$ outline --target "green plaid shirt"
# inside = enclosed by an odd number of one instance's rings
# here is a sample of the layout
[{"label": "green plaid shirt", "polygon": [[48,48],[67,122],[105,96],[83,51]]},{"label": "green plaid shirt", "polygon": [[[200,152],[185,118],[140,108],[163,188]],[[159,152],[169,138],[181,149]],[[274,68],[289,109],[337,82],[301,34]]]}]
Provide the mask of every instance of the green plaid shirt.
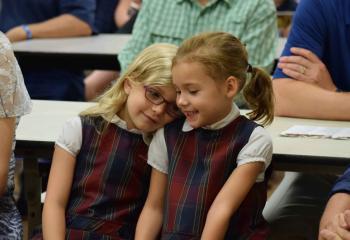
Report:
[{"label": "green plaid shirt", "polygon": [[207,5],[204,7],[199,4],[197,0],[144,0],[133,29],[132,38],[118,56],[122,71],[123,71],[136,55],[146,47],[157,42],[165,42],[180,45],[183,40],[198,33],[208,31],[223,31],[231,33],[240,39],[246,46],[248,51],[250,64],[254,66],[259,66],[264,68],[269,71],[273,65],[278,36],[277,32],[276,15],[275,5],[272,0],[209,0]]}]

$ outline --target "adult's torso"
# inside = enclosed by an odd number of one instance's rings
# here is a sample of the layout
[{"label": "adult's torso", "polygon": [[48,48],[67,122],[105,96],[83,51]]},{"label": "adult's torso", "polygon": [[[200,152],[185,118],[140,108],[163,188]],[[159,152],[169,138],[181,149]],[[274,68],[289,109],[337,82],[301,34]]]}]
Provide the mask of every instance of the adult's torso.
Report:
[{"label": "adult's torso", "polygon": [[[290,47],[299,47],[308,49],[315,53],[322,61],[326,66],[331,75],[334,82],[339,89],[346,91],[350,91],[350,5],[350,1],[342,0],[309,0],[305,1],[300,1],[299,5],[294,16],[292,28],[282,55],[287,56],[291,55]],[[281,70],[277,68],[273,78],[280,78],[287,77]]]},{"label": "adult's torso", "polygon": [[204,7],[200,6],[198,1],[182,0],[184,1],[172,0],[166,0],[164,1],[149,1],[154,14],[150,20],[150,28],[152,36],[152,42],[167,42],[179,45],[187,38],[203,31],[223,31],[231,33],[239,38],[246,34],[246,25],[249,21],[249,17],[253,12],[257,3],[256,1],[244,1],[240,0],[234,1],[225,1],[221,0],[211,1]]}]

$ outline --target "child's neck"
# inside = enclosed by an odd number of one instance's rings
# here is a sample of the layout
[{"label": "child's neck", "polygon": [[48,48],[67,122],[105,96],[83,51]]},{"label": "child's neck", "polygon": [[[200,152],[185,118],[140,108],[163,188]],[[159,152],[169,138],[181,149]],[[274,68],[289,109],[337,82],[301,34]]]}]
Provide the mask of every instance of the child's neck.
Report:
[{"label": "child's neck", "polygon": [[128,119],[130,118],[127,117],[128,115],[125,108],[123,108],[118,112],[116,114],[119,118],[125,122],[128,130],[132,129],[133,127]]}]

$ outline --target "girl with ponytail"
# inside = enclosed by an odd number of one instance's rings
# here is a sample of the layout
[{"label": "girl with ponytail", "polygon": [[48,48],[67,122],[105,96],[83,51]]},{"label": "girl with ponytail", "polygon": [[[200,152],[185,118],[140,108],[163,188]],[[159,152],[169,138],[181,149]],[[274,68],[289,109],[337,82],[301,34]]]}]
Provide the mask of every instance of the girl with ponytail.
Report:
[{"label": "girl with ponytail", "polygon": [[[146,202],[137,224],[136,239],[155,239],[160,232],[161,239],[266,239],[268,234],[268,226],[261,213],[266,201],[267,183],[272,155],[272,142],[266,130],[254,121],[260,121],[263,125],[273,122],[273,96],[270,76],[260,69],[249,65],[245,46],[235,37],[227,33],[217,32],[200,34],[185,41],[179,48],[172,64],[172,80],[177,92],[176,104],[185,116],[157,131],[149,148],[148,163],[153,167],[150,188]],[[236,96],[240,100],[240,91],[251,109],[247,117],[241,115],[238,106],[233,102]]]}]

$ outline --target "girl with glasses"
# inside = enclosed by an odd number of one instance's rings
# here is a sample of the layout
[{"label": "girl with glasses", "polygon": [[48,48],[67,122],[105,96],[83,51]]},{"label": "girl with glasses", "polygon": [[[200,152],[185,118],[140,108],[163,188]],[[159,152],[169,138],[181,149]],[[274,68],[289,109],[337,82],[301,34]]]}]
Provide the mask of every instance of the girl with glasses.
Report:
[{"label": "girl with glasses", "polygon": [[[248,63],[247,51],[241,42],[231,34],[220,32],[200,34],[183,42],[173,60],[172,70],[173,82],[177,91],[177,105],[185,116],[167,125],[156,133],[149,148],[148,163],[153,167],[149,194],[137,225],[136,239],[156,239],[160,232],[162,240],[173,239],[189,240],[200,239],[210,239],[261,240],[267,238],[268,231],[267,224],[262,215],[262,211],[266,202],[268,171],[272,156],[272,141],[265,129],[252,120],[262,120],[262,124],[269,124],[273,119],[273,102],[272,85],[269,75]],[[248,115],[249,119],[241,114],[233,99],[241,90],[252,111]]]},{"label": "girl with glasses", "polygon": [[61,133],[56,142],[43,213],[43,234],[45,239],[115,239],[134,239],[134,232],[137,220],[143,206],[148,191],[150,172],[150,168],[147,164],[147,154],[149,138],[153,132],[178,117],[179,113],[175,103],[176,93],[171,81],[171,62],[177,50],[176,46],[168,44],[156,44],[147,48],[137,57],[111,89],[102,95],[96,105],[82,112],[79,117],[69,120],[63,128]]}]

